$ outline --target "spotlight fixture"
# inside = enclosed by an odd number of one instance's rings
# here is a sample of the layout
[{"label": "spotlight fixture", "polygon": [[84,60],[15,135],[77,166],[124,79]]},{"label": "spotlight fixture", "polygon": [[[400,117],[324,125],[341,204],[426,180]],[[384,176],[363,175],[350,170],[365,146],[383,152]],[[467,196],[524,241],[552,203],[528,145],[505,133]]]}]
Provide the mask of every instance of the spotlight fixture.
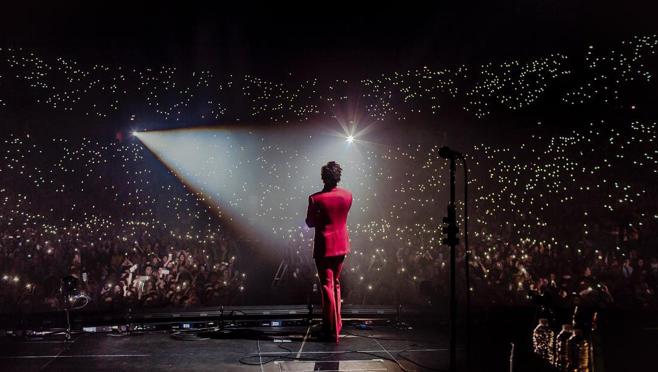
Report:
[{"label": "spotlight fixture", "polygon": [[354,137],[353,135],[349,135],[346,137],[346,141],[349,143],[355,142],[354,141]]}]

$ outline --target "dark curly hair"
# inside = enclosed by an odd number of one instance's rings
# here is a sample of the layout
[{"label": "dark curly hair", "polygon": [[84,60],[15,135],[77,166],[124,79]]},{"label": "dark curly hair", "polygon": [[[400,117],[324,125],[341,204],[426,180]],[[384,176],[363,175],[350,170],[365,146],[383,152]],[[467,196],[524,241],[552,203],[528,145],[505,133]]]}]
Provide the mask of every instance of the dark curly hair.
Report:
[{"label": "dark curly hair", "polygon": [[341,178],[342,169],[340,165],[334,161],[329,161],[326,165],[322,166],[321,171],[321,177],[323,181],[326,186],[334,187],[340,182]]}]

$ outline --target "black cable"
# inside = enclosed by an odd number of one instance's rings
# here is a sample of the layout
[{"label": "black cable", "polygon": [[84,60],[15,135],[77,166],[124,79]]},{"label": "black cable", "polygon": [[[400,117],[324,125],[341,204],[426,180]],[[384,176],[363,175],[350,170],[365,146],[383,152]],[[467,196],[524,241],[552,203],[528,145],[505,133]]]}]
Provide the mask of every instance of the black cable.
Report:
[{"label": "black cable", "polygon": [[[281,356],[277,355],[277,356],[270,357],[271,359],[266,361],[260,362],[250,362],[245,359],[252,358],[256,358],[263,359],[262,355],[255,354],[257,355],[249,355],[241,357],[238,361],[242,364],[249,365],[265,365],[279,359],[284,359],[300,361],[317,361],[318,358],[310,358],[298,357],[290,356],[290,354]],[[392,358],[386,356],[378,355],[381,353],[387,353],[384,349],[380,352],[371,352],[352,350],[347,350],[339,353],[333,353],[327,356],[326,358],[335,357],[335,355],[354,354],[362,354],[372,356],[381,359],[387,360],[394,363],[401,369],[406,372],[409,372],[409,370],[403,366],[400,362]],[[413,360],[409,362],[416,364]],[[409,359],[410,358],[402,357],[405,359]]]},{"label": "black cable", "polygon": [[408,350],[404,350],[397,353],[395,354],[399,357],[419,367],[432,371],[438,371],[442,372],[446,371],[445,369],[441,369],[427,366],[420,363],[410,358],[403,355],[401,354],[406,351]]},{"label": "black cable", "polygon": [[[313,361],[317,359],[329,359],[336,355],[335,353],[333,354],[328,354],[322,357],[307,357],[309,358],[301,357],[302,356],[293,358],[296,360],[307,361]],[[284,350],[289,352],[288,356],[292,354],[296,351],[287,348],[280,344],[279,343],[278,347]],[[343,353],[339,353],[337,354],[341,354]]]},{"label": "black cable", "polygon": [[182,341],[198,341],[207,340],[210,338],[198,336],[198,333],[176,331],[170,334],[170,337],[175,340]]},{"label": "black cable", "polygon": [[[350,335],[358,337],[374,339],[380,340],[391,341],[409,341],[408,339],[394,338],[377,337],[373,336],[363,335],[345,331],[344,333]],[[417,346],[436,347],[441,346],[441,345],[429,343],[415,343],[410,346]]]},{"label": "black cable", "polygon": [[[357,337],[368,338],[377,340],[396,341],[410,341],[407,339],[377,337],[373,336],[361,335],[350,332],[344,332],[347,334],[352,335]],[[415,342],[410,344],[408,348],[404,350],[397,352],[396,355],[398,355],[403,352],[411,350],[412,347],[426,347],[439,346],[439,345],[427,343],[420,344]],[[444,370],[429,368],[431,367],[424,366],[407,357],[399,355],[404,359],[423,368],[425,368],[436,371],[442,371]],[[395,360],[393,360],[400,368],[406,371],[404,367],[400,365],[400,363]],[[387,358],[386,358],[388,360],[392,360]]]},{"label": "black cable", "polygon": [[[247,355],[240,358],[238,362],[245,365],[260,366],[268,364],[279,359],[283,359],[301,361],[316,361],[321,358],[315,357],[311,358],[291,356],[294,352],[294,351],[278,344],[278,348],[288,351],[287,355],[270,356],[268,361],[262,361],[263,357],[260,353],[255,355]],[[405,372],[409,372],[410,371],[394,358],[378,355],[381,353],[390,353],[384,349],[380,352],[371,352],[352,350],[348,350],[337,353],[331,353],[323,358],[331,358],[337,355],[342,355],[354,353],[368,355],[383,359],[395,363],[399,368]],[[250,362],[246,360],[252,358],[259,358],[259,362]],[[417,364],[416,362],[410,360],[411,363]],[[402,357],[406,360],[410,358]]]},{"label": "black cable", "polygon": [[[255,355],[247,355],[240,358],[239,361],[241,364],[250,365],[265,365],[270,363],[278,359],[284,359],[302,361],[314,361],[321,358],[295,357],[291,355],[294,354],[294,351],[283,346],[279,344],[278,347],[288,352],[289,353],[285,355],[269,356],[265,356],[272,359],[265,361],[261,361],[263,357],[260,353]],[[250,358],[257,358],[261,359],[257,362],[250,362],[245,360]],[[322,358],[330,358],[337,354],[335,353],[329,354],[323,357]],[[349,351],[338,353],[339,354],[343,354]]]},{"label": "black cable", "polygon": [[[241,357],[238,361],[240,363],[245,365],[256,366],[262,366],[270,363],[280,358],[282,358],[281,356],[271,357],[270,356],[271,359],[266,361],[262,361],[262,356],[258,355],[249,355]],[[259,358],[259,361],[255,362],[249,362],[245,360],[249,358]]]},{"label": "black cable", "polygon": [[[401,353],[411,350],[412,347],[427,347],[438,346],[440,345],[425,343],[420,344],[418,343],[412,343],[407,349],[397,352],[396,355],[422,368],[434,371],[446,371],[444,370],[426,366],[419,363],[415,361],[408,357],[401,355]],[[345,333],[358,337],[368,338],[380,340],[401,341],[409,341],[405,339],[384,338],[364,335],[360,335],[349,332]]]},{"label": "black cable", "polygon": [[[378,358],[387,360],[392,362],[396,364],[402,371],[406,372],[410,372],[409,370],[402,365],[399,361],[394,358],[390,358],[385,356],[381,356],[377,354],[381,352],[374,353],[376,352],[355,351],[350,351],[350,352],[373,356]],[[391,355],[389,351],[384,350],[380,353],[385,353]]]}]

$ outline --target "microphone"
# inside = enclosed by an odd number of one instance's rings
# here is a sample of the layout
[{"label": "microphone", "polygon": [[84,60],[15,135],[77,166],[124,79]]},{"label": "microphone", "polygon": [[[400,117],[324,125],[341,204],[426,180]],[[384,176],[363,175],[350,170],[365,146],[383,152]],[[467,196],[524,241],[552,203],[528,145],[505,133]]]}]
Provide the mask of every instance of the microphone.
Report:
[{"label": "microphone", "polygon": [[463,158],[462,154],[458,152],[453,150],[446,146],[439,148],[439,155],[441,158],[448,159]]}]

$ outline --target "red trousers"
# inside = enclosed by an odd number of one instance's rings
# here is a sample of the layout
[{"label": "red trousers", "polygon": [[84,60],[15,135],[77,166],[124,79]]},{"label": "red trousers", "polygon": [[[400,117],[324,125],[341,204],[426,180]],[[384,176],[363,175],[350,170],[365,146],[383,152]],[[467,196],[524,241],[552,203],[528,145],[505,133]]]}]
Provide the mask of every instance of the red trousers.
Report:
[{"label": "red trousers", "polygon": [[322,305],[323,310],[322,314],[323,324],[323,331],[333,339],[338,342],[342,326],[340,284],[339,279],[342,269],[345,256],[336,256],[320,258],[316,258],[315,260],[321,285]]}]

